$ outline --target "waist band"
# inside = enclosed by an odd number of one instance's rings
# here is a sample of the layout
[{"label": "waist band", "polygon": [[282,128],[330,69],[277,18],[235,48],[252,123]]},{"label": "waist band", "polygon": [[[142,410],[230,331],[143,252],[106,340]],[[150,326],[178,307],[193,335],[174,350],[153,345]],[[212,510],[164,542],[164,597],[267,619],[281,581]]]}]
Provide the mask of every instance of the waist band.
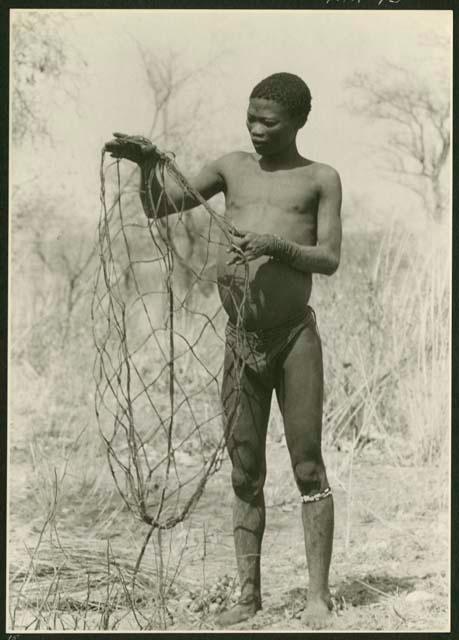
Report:
[{"label": "waist band", "polygon": [[234,338],[241,334],[250,339],[255,338],[264,343],[269,343],[274,341],[281,336],[285,335],[285,332],[301,324],[305,326],[316,325],[316,317],[313,308],[308,305],[304,310],[294,316],[290,317],[285,323],[273,327],[248,330],[241,326],[238,327],[228,319],[226,330],[227,335]]}]

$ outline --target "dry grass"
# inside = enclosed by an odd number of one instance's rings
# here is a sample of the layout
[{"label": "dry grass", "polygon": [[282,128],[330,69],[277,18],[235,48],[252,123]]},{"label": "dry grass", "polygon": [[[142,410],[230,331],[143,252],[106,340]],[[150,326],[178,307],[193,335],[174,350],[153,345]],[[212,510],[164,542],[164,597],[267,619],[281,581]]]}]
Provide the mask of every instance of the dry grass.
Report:
[{"label": "dry grass", "polygon": [[[404,464],[431,464],[448,455],[449,397],[445,390],[449,388],[450,350],[449,314],[450,310],[450,251],[446,237],[431,235],[428,241],[395,231],[383,236],[379,246],[370,244],[362,250],[356,237],[350,245],[340,272],[318,292],[319,321],[324,339],[328,388],[326,410],[328,442],[338,443],[346,432],[351,439],[356,436],[358,449],[369,441],[379,441],[392,460]],[[334,306],[340,310],[339,319],[327,311],[325,296],[331,296]]]}]

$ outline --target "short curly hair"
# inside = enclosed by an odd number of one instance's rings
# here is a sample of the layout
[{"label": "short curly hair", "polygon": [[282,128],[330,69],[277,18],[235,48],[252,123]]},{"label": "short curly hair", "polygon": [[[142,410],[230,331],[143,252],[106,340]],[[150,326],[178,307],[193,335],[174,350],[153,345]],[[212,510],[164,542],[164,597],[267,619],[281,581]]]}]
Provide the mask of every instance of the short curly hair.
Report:
[{"label": "short curly hair", "polygon": [[301,127],[305,124],[311,109],[311,93],[306,83],[297,75],[285,72],[279,72],[271,75],[260,81],[253,89],[250,95],[250,99],[257,98],[272,100],[277,102],[285,106],[291,115],[298,118]]}]

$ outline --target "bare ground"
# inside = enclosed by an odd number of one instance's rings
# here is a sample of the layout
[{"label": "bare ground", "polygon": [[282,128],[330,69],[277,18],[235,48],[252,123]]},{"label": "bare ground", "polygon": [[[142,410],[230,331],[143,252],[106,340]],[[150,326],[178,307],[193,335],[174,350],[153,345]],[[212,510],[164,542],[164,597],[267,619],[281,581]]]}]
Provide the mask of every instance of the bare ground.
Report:
[{"label": "bare ground", "polygon": [[[39,550],[33,552],[46,515],[28,450],[22,443],[11,448],[10,470],[9,560],[11,581],[9,601],[11,629],[120,629],[215,630],[215,615],[237,597],[231,521],[231,496],[228,460],[208,484],[206,492],[188,522],[162,535],[162,569],[159,563],[158,539],[153,535],[141,565],[134,594],[130,591],[132,570],[148,527],[133,520],[102,474],[100,486],[71,494],[71,484],[77,470],[69,466],[67,496],[57,501],[56,517],[44,532]],[[379,451],[369,444],[357,458],[350,450],[325,452],[329,478],[334,491],[336,517],[334,551],[330,579],[335,608],[330,628],[337,630],[447,631],[449,622],[449,520],[444,496],[433,490],[438,470],[385,464]],[[262,573],[263,610],[250,620],[236,629],[305,631],[301,616],[307,597],[307,577],[299,503],[284,442],[268,443],[268,477],[266,487],[267,525],[263,548]],[[162,591],[157,577],[162,570]]]}]

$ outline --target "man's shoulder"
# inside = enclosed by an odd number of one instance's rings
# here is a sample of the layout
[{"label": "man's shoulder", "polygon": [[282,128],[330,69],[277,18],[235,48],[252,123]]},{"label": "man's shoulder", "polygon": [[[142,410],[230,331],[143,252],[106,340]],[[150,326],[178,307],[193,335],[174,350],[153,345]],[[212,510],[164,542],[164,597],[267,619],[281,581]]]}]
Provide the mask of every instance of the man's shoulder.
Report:
[{"label": "man's shoulder", "polygon": [[340,178],[338,171],[335,168],[328,164],[314,161],[310,166],[315,175],[319,178],[327,181],[330,180],[335,180]]},{"label": "man's shoulder", "polygon": [[210,165],[225,181],[230,179],[231,176],[235,174],[235,172],[240,171],[241,164],[245,164],[252,154],[241,151],[233,151],[219,157]]},{"label": "man's shoulder", "polygon": [[241,151],[233,151],[223,155],[218,158],[216,162],[224,166],[226,166],[249,159],[252,157],[252,153]]},{"label": "man's shoulder", "polygon": [[331,165],[319,162],[315,162],[310,166],[318,185],[322,189],[332,190],[341,189],[341,180],[338,171],[333,167]]}]

